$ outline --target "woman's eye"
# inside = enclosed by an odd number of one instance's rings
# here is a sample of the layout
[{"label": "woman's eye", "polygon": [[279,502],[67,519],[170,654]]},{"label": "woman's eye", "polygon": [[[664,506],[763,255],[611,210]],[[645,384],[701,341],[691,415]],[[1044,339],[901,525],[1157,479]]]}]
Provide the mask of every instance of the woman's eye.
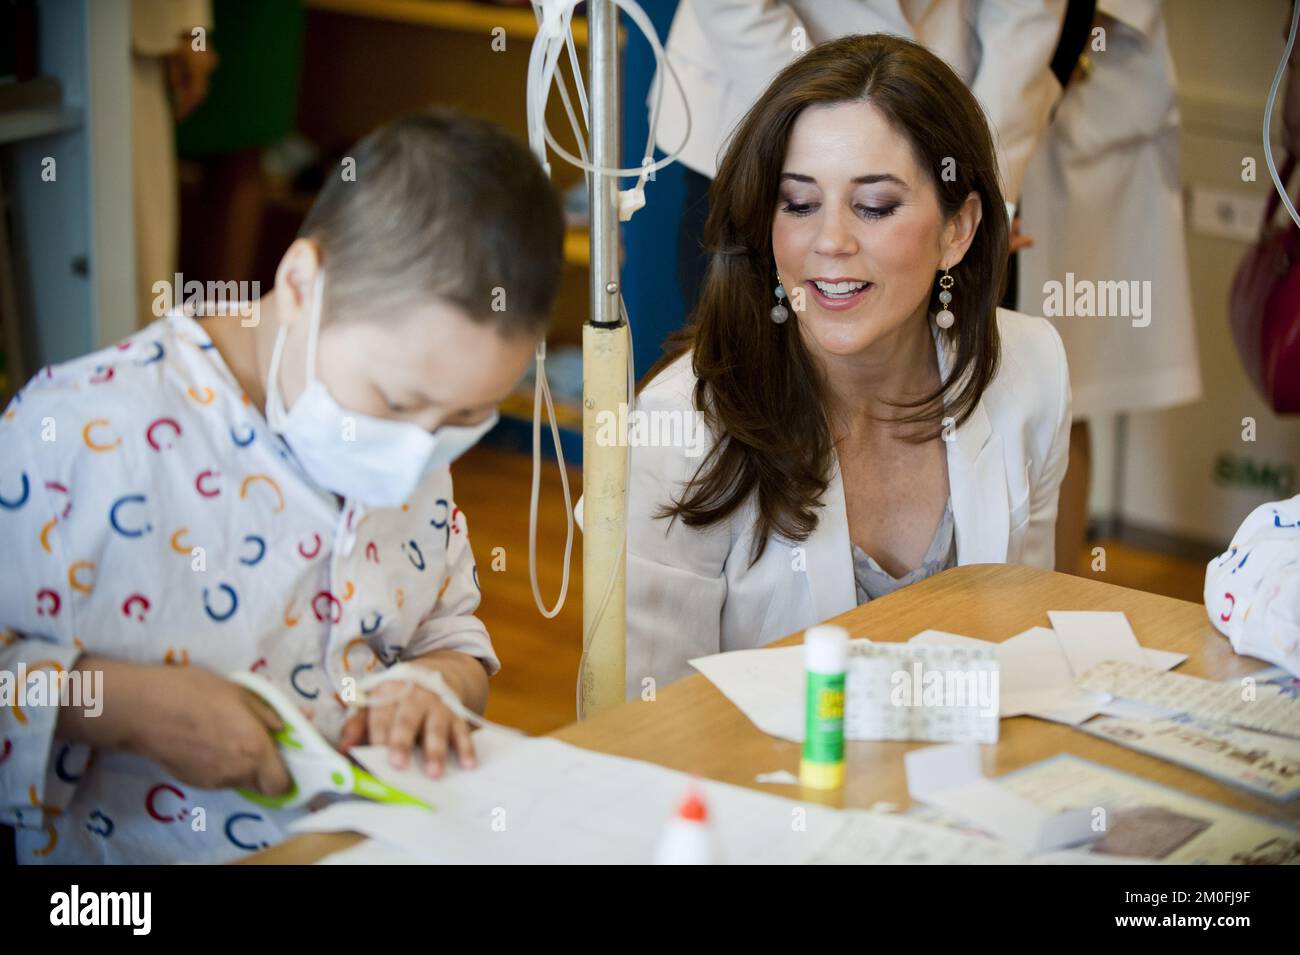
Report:
[{"label": "woman's eye", "polygon": [[813,209],[813,205],[809,203],[795,203],[787,200],[782,211],[795,215],[806,215]]},{"label": "woman's eye", "polygon": [[857,208],[867,219],[882,219],[892,214],[897,208],[897,204],[883,207],[857,206]]}]

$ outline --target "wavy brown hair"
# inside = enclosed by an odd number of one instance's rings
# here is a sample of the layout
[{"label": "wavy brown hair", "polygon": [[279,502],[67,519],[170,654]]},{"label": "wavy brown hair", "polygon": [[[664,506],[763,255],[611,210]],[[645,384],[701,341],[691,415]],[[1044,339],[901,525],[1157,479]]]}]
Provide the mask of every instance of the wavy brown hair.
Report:
[{"label": "wavy brown hair", "polygon": [[[1005,280],[1009,236],[993,143],[984,113],[966,85],[943,61],[918,44],[894,35],[850,35],[817,46],[784,69],[738,124],[711,187],[703,242],[710,257],[699,303],[686,327],[668,338],[664,354],[642,381],[644,385],[689,350],[696,378],[694,402],[719,438],[679,496],[657,516],[680,518],[689,526],[706,526],[727,518],[756,491],[758,512],[751,563],[757,561],[772,533],[804,541],[817,525],[817,511],[830,480],[834,444],[826,414],[821,376],[793,321],[778,325],[770,319],[776,275],[771,228],[790,132],[802,110],[812,105],[870,102],[910,144],[918,166],[927,171],[945,219],[954,216],[972,191],[980,197],[983,217],[962,261],[950,270],[961,294],[960,321],[941,333],[955,345],[955,361],[937,390],[916,399],[887,402],[895,407],[915,409],[895,419],[918,428],[907,440],[928,441],[939,435],[944,417],[960,425],[972,412],[999,368],[999,343],[995,314]],[[928,309],[938,309],[937,271]]]}]

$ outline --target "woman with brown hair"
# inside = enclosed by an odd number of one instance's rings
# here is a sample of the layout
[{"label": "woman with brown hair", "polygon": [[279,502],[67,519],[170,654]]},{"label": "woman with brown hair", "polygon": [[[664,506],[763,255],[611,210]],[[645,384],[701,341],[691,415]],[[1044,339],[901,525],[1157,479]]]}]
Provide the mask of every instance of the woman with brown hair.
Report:
[{"label": "woman with brown hair", "polygon": [[955,564],[1008,561],[1052,568],[1058,490],[1067,463],[1070,399],[1065,352],[1050,322],[997,308],[1005,278],[1008,232],[991,135],[978,103],[958,76],[926,48],[892,35],[850,36],[819,45],[779,73],[734,131],[712,187],[705,239],[710,261],[699,305],[647,378],[637,405],[643,417],[699,415],[708,428],[705,447],[632,447],[628,537],[627,687],[630,696],[688,674],[690,658],[721,651],[761,646]]}]

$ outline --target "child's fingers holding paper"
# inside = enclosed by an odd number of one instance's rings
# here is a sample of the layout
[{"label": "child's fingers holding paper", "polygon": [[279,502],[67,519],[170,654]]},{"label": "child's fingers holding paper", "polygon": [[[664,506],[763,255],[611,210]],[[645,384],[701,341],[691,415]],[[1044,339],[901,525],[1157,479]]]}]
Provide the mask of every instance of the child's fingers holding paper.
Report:
[{"label": "child's fingers holding paper", "polygon": [[367,730],[367,711],[363,709],[354,713],[346,720],[340,735],[339,750],[345,753],[354,746],[365,742]]},{"label": "child's fingers holding paper", "polygon": [[423,747],[426,774],[437,779],[442,775],[448,747],[448,739],[453,723],[458,720],[441,702],[437,702],[428,712],[424,720]]},{"label": "child's fingers holding paper", "polygon": [[368,741],[372,745],[378,746],[387,745],[389,740],[389,733],[395,709],[391,702],[384,702],[372,701],[366,708],[364,712],[366,716]]},{"label": "child's fingers holding paper", "polygon": [[471,730],[467,723],[459,717],[454,717],[451,723],[451,734],[452,746],[456,753],[461,768],[475,768],[477,761]]},{"label": "child's fingers holding paper", "polygon": [[386,744],[389,748],[390,764],[401,769],[406,765],[410,751],[415,745],[427,713],[431,705],[436,705],[431,693],[410,686],[410,691],[398,700],[389,730]]}]

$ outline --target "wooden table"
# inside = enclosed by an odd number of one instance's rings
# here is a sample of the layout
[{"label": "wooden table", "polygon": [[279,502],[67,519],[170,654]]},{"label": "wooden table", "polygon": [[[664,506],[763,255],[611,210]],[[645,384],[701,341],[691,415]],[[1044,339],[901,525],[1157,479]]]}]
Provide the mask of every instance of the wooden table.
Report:
[{"label": "wooden table", "polygon": [[[1036,625],[1049,626],[1048,610],[1124,611],[1142,645],[1189,654],[1177,672],[1218,680],[1242,676],[1265,666],[1260,660],[1236,655],[1227,640],[1212,627],[1202,605],[1021,565],[984,564],[958,566],[834,618],[854,636],[880,641],[904,641],[929,627],[998,642]],[[801,745],[764,735],[703,676],[695,674],[659,691],[654,702],[633,702],[549,734],[565,742],[616,755],[640,759],[728,783],[838,807],[869,807],[880,801],[909,806],[902,754],[926,743],[848,742],[844,789],[826,794],[796,786],[755,785],[755,774],[780,769],[798,772]],[[1293,824],[1300,819],[1300,803],[1280,804],[1061,724],[1025,717],[1002,720],[999,744],[984,747],[986,775],[997,776],[1059,753],[1069,753],[1248,812]],[[360,840],[355,834],[311,834],[293,838],[248,860],[267,863],[309,863]],[[799,643],[802,633],[778,642]]]}]

